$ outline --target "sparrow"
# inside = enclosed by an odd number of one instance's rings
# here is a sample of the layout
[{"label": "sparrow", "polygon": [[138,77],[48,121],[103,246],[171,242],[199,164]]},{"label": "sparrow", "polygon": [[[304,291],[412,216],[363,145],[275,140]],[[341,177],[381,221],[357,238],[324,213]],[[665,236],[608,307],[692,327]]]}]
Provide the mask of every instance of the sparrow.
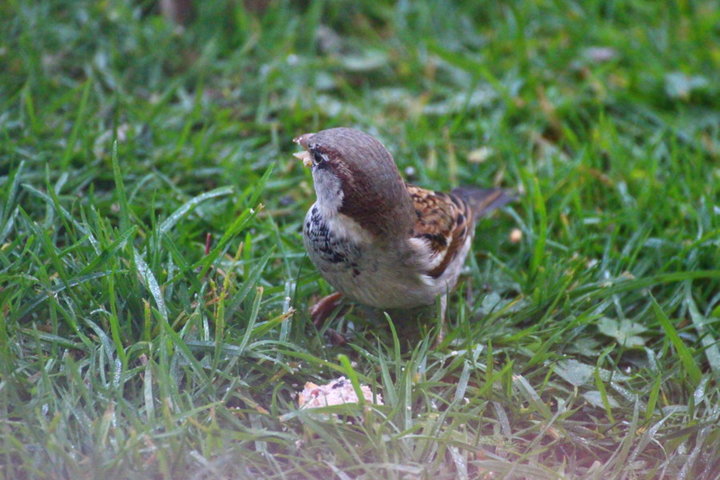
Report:
[{"label": "sparrow", "polygon": [[322,276],[338,293],[326,297],[310,310],[312,319],[317,326],[346,298],[360,304],[381,309],[407,309],[434,304],[440,296],[444,313],[448,293],[456,284],[471,246],[476,220],[512,200],[512,196],[503,189],[457,188],[448,193],[429,190],[404,182],[391,154],[377,139],[359,130],[348,128],[334,128],[297,136],[293,141],[302,147],[303,151],[295,154],[312,172],[316,200],[304,217],[303,240],[310,259]]}]

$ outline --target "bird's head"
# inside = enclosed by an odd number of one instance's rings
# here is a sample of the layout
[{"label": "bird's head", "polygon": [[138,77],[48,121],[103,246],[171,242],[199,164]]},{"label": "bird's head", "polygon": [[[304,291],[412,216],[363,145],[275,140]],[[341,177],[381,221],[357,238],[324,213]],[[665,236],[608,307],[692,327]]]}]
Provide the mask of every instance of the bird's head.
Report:
[{"label": "bird's head", "polygon": [[319,207],[329,214],[347,215],[376,236],[412,229],[413,211],[412,202],[391,154],[379,141],[364,132],[349,128],[333,128],[314,133],[304,134],[294,139],[305,151],[295,154],[305,165],[312,168],[312,174]]}]

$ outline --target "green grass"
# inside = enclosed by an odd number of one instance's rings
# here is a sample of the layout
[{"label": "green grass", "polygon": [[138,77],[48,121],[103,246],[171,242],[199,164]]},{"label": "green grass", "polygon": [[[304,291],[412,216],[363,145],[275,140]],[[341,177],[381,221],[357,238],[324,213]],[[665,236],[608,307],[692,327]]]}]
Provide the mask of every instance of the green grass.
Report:
[{"label": "green grass", "polygon": [[[183,32],[161,19],[150,2],[8,1],[0,4],[0,473],[5,478],[295,478],[720,479],[720,161],[720,9],[715,1],[646,1],[388,2],[270,2],[264,11],[245,11],[240,1],[202,2],[194,21]],[[383,139],[415,183],[441,190],[460,184],[501,185],[523,192],[517,202],[480,226],[466,277],[450,301],[451,332],[440,348],[431,348],[435,321],[409,327],[356,309],[334,328],[354,326],[349,345],[335,348],[310,323],[307,306],[330,291],[303,253],[300,224],[314,197],[309,173],[291,155],[297,134],[340,125],[359,127]],[[384,396],[385,406],[348,407],[333,417],[298,410],[295,395],[307,380],[322,384],[341,374],[369,385]],[[508,240],[513,227],[524,233],[519,244]]]}]

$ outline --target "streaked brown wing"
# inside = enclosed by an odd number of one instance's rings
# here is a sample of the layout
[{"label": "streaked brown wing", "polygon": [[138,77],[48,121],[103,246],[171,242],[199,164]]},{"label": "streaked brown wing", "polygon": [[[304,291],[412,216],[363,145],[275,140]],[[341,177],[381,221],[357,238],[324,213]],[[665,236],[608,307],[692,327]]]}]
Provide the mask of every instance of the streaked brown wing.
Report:
[{"label": "streaked brown wing", "polygon": [[431,251],[432,266],[427,275],[436,278],[442,275],[449,263],[458,255],[468,236],[472,234],[472,227],[473,217],[466,202],[460,196],[427,190],[411,185],[407,187],[412,199],[415,210],[416,220],[413,231],[413,237],[423,240]]}]

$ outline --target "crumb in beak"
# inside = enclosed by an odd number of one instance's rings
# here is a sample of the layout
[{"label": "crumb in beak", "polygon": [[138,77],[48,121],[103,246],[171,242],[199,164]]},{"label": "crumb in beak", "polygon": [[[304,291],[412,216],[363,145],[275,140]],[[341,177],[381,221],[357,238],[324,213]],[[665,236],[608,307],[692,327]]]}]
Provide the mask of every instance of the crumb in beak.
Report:
[{"label": "crumb in beak", "polygon": [[309,152],[305,151],[301,151],[303,152],[298,152],[293,154],[294,157],[300,160],[302,160],[304,166],[309,168],[312,164],[312,160]]}]

